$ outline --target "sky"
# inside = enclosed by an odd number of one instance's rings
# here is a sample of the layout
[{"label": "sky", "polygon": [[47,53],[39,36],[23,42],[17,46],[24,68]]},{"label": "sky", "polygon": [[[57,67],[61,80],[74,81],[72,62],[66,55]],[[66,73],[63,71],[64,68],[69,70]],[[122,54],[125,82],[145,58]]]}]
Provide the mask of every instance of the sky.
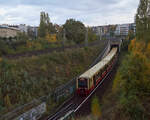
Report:
[{"label": "sky", "polygon": [[136,13],[139,2],[139,0],[0,0],[0,24],[25,24],[34,26],[38,26],[40,21],[40,12],[43,11],[49,13],[50,18],[51,22],[61,25],[64,24],[67,19],[72,18],[81,21],[87,26],[95,26],[113,24],[117,24],[130,23],[134,22],[134,17]]}]

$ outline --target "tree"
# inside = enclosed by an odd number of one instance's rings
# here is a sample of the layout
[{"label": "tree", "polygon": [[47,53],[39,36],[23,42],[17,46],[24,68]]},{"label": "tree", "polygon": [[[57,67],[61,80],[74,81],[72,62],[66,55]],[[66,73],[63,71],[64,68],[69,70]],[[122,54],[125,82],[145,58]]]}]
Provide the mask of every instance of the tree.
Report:
[{"label": "tree", "polygon": [[149,13],[149,0],[140,0],[140,3],[137,11],[136,18],[136,37],[138,41],[143,40],[147,43],[149,40],[150,42],[150,34],[149,36],[150,30],[150,18],[149,18],[150,16],[148,15]]},{"label": "tree", "polygon": [[40,23],[38,31],[38,36],[42,38],[46,36],[46,31],[47,33],[46,28],[47,24],[45,18],[46,20],[46,17],[45,12],[41,12],[40,19]]},{"label": "tree", "polygon": [[116,28],[116,25],[110,25],[109,28],[111,38],[112,37],[114,37]]},{"label": "tree", "polygon": [[83,42],[85,39],[85,35],[86,29],[83,23],[79,21],[77,21],[73,19],[70,19],[66,21],[67,22],[63,25],[63,29],[64,28],[66,33],[66,37],[69,42],[73,42],[72,41],[78,44]]},{"label": "tree", "polygon": [[33,40],[37,37],[36,36],[34,32],[31,28],[32,27],[28,27],[27,32],[28,35],[31,40]]},{"label": "tree", "polygon": [[88,41],[94,41],[98,40],[98,37],[91,28],[88,28]]},{"label": "tree", "polygon": [[98,98],[96,97],[94,97],[92,101],[91,109],[93,116],[97,117],[95,118],[100,118],[101,116],[101,111]]},{"label": "tree", "polygon": [[25,34],[27,33],[22,32],[18,32],[17,35],[17,41],[19,42],[23,42],[28,40],[29,39],[28,35]]},{"label": "tree", "polygon": [[11,107],[11,103],[9,95],[7,94],[4,98],[4,102],[6,107],[8,108]]},{"label": "tree", "polygon": [[129,30],[128,36],[128,40],[133,40],[135,38],[134,31],[133,30]]},{"label": "tree", "polygon": [[50,19],[48,13],[42,12],[41,11],[40,19],[40,23],[38,31],[38,35],[41,39],[42,38],[46,37],[46,34],[49,33],[49,34],[52,33],[52,34],[55,33],[56,33],[55,27],[54,26],[50,21]]},{"label": "tree", "polygon": [[46,34],[46,40],[50,43],[56,43],[57,41],[56,34]]}]

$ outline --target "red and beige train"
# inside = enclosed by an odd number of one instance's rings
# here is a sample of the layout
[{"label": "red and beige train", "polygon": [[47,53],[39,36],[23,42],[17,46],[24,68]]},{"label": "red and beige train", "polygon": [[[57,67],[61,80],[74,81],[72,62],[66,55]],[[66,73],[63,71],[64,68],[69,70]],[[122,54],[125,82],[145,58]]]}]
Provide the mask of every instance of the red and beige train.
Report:
[{"label": "red and beige train", "polygon": [[99,62],[94,66],[81,75],[76,79],[76,83],[77,93],[79,95],[87,95],[100,83],[107,74],[112,68],[117,59],[117,49],[119,48],[115,47],[114,48],[113,47],[109,53],[108,53],[106,57],[105,57]]}]

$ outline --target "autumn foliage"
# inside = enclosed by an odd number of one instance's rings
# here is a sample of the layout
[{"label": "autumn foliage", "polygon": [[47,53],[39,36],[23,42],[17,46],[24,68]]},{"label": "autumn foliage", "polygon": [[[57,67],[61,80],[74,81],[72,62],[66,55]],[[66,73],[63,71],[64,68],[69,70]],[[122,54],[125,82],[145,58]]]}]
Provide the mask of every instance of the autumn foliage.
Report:
[{"label": "autumn foliage", "polygon": [[[147,45],[145,42],[141,41],[136,41],[136,39],[135,39],[133,40],[132,40],[129,46],[127,56],[125,56],[121,66],[118,71],[118,72],[114,81],[112,91],[113,89],[114,94],[118,94],[119,100],[119,111],[121,108],[120,114],[127,116],[132,119],[137,119],[142,120],[140,119],[145,119],[149,118],[148,111],[144,111],[147,109],[146,107],[149,103],[146,102],[150,95],[150,56],[150,46],[149,42]],[[145,107],[145,101],[147,105]]]},{"label": "autumn foliage", "polygon": [[92,115],[97,118],[100,118],[101,116],[101,111],[99,101],[97,97],[94,97],[92,101],[91,107]]}]

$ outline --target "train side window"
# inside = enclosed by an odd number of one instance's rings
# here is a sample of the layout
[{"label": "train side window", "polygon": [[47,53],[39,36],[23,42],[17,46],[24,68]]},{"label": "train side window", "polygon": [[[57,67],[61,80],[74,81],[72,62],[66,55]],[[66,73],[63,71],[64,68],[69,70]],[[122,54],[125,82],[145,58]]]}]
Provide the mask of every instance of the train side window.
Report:
[{"label": "train side window", "polygon": [[96,76],[96,80],[99,78],[99,74],[97,72]]},{"label": "train side window", "polygon": [[98,74],[99,78],[100,77],[102,73],[101,69]]},{"label": "train side window", "polygon": [[93,82],[93,78],[90,78],[89,81],[89,87],[91,87],[93,83],[92,80]]},{"label": "train side window", "polygon": [[88,87],[90,88],[91,83],[91,79],[88,79]]},{"label": "train side window", "polygon": [[95,82],[96,78],[96,75],[94,75],[93,79]]}]

